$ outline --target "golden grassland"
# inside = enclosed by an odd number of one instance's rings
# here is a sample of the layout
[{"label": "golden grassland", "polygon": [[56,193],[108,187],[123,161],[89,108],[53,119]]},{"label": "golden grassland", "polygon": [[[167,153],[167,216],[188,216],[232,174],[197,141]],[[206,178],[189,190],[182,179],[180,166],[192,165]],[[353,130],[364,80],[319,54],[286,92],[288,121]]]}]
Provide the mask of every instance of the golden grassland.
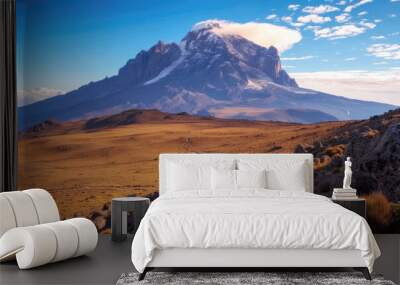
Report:
[{"label": "golden grassland", "polygon": [[251,153],[281,152],[290,154],[299,143],[312,143],[332,134],[334,130],[346,123],[342,122],[332,122],[306,125],[272,122],[256,122],[235,120],[201,119],[187,118],[182,119],[145,122],[137,124],[88,131],[84,129],[84,121],[68,123],[62,125],[53,130],[21,136],[19,143],[19,189],[38,187],[48,189],[54,197],[60,209],[61,215],[66,218],[76,215],[88,215],[90,211],[101,208],[103,204],[110,201],[112,197],[131,195],[144,195],[158,191],[158,153],[189,152]]}]

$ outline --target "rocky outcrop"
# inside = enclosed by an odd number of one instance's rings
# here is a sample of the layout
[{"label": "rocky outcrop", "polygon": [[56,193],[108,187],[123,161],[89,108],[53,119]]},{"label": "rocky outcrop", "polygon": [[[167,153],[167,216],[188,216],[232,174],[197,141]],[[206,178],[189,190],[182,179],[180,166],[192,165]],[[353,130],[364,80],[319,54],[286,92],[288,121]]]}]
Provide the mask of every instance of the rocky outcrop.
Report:
[{"label": "rocky outcrop", "polygon": [[55,129],[61,125],[61,124],[51,119],[47,119],[49,120],[46,120],[33,126],[26,131],[27,134],[32,134]]},{"label": "rocky outcrop", "polygon": [[364,147],[359,144],[359,142],[352,142],[349,147],[348,152],[359,156],[360,158],[358,168],[362,174],[363,172],[362,178],[368,177],[368,186],[364,181],[362,187],[365,188],[369,187],[371,191],[381,191],[388,197],[390,201],[400,202],[400,122],[396,122],[389,124],[386,130],[382,130],[382,136],[376,135],[371,138],[370,136],[363,137],[360,141],[370,140],[370,143],[366,143]]},{"label": "rocky outcrop", "polygon": [[291,78],[288,73],[284,70],[280,70],[279,73],[279,74],[276,80],[277,82],[278,83],[282,85],[294,87],[298,87],[298,85],[294,78]]},{"label": "rocky outcrop", "polygon": [[111,227],[111,202],[104,204],[101,210],[96,210],[90,213],[87,218],[93,221],[96,226],[97,230],[100,232],[106,229]]},{"label": "rocky outcrop", "polygon": [[127,111],[118,114],[108,116],[98,117],[87,120],[84,126],[84,129],[89,130],[104,128],[108,128],[132,124],[149,122],[156,121],[160,121],[167,118],[168,114],[161,112],[157,110],[142,110],[135,109]]},{"label": "rocky outcrop", "polygon": [[118,74],[121,81],[125,82],[125,83],[134,85],[138,83],[143,83],[155,77],[164,69],[170,65],[180,57],[181,51],[178,45],[174,43],[166,44],[160,41],[147,51],[142,51],[137,54],[135,58],[128,61],[127,64],[120,69]]},{"label": "rocky outcrop", "polygon": [[[372,223],[375,230],[381,231],[400,232],[400,210],[393,209],[394,213],[382,213],[384,208],[390,207],[390,203],[400,203],[400,109],[388,112],[381,116],[376,116],[364,121],[351,122],[335,131],[334,135],[324,140],[313,144],[297,145],[294,151],[298,153],[313,153],[314,157],[315,181],[314,192],[330,196],[333,188],[342,186],[343,177],[343,165],[347,156],[352,157],[353,165],[353,175],[352,186],[358,190],[358,195],[367,197],[367,199],[371,221],[383,221],[388,224],[384,227],[378,223]],[[374,208],[377,204],[382,208],[382,211]],[[387,222],[389,216],[393,218],[391,222]]]}]

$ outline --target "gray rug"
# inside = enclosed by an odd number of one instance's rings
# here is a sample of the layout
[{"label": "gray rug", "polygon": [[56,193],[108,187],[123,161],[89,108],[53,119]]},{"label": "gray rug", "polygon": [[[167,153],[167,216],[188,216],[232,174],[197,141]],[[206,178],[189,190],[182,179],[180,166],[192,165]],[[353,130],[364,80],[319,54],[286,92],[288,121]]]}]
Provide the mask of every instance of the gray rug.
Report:
[{"label": "gray rug", "polygon": [[345,285],[356,284],[396,285],[391,281],[385,280],[380,276],[373,275],[373,281],[366,280],[361,273],[355,272],[319,272],[319,273],[305,272],[217,272],[148,272],[144,280],[138,282],[138,273],[133,273],[123,274],[117,282],[117,285],[132,285],[141,284],[139,285],[154,284],[161,285],[165,284],[178,285],[192,284],[235,285],[257,284],[278,285],[291,285],[304,284]]}]

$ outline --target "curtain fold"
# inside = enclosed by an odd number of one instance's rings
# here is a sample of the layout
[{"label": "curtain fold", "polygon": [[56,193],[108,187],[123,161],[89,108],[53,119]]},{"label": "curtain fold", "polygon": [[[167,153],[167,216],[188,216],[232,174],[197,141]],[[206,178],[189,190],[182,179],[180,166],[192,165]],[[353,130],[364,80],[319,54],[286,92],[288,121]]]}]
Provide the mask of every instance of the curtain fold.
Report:
[{"label": "curtain fold", "polygon": [[17,119],[16,113],[17,111],[16,84],[16,5],[15,0],[0,0],[0,131],[1,135],[0,146],[0,191],[12,191],[17,190]]}]

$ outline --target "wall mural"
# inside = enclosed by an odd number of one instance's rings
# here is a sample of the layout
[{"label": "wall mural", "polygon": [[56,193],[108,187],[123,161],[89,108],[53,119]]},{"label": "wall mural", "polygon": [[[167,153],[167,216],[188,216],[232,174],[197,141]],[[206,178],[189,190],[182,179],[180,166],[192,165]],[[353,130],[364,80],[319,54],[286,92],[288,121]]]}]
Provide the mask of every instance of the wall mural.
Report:
[{"label": "wall mural", "polygon": [[17,0],[18,27],[17,44],[19,104],[19,188],[41,187],[49,190],[57,200],[63,218],[82,215],[92,218],[101,232],[109,232],[111,197],[131,195],[158,196],[158,154],[165,152],[313,153],[315,159],[315,193],[331,196],[332,188],[342,186],[345,157],[351,155],[353,162],[353,185],[368,202],[368,220],[375,232],[400,232],[400,60],[399,31],[400,1],[312,1],[245,1],[234,0],[222,1],[93,1]]}]

